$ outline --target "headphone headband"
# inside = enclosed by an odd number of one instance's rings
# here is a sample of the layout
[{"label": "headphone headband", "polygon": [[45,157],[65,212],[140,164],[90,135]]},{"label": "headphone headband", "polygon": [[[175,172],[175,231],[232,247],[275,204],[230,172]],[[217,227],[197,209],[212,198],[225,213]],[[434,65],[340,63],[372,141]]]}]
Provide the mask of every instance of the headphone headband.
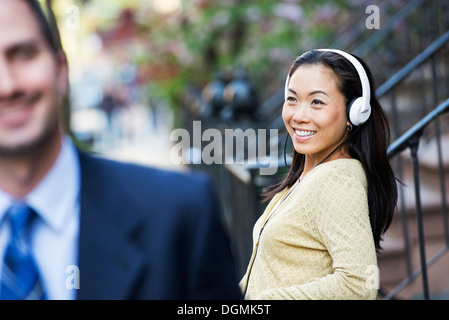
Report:
[{"label": "headphone headband", "polygon": [[[360,62],[355,57],[348,53],[340,50],[334,49],[316,49],[316,51],[324,51],[337,53],[345,58],[353,65],[357,72],[359,76],[361,82],[362,88],[362,96],[356,99],[348,105],[348,116],[349,120],[352,124],[357,126],[363,124],[369,117],[371,112],[371,108],[370,104],[371,94],[369,80],[366,71]],[[285,99],[287,95],[289,78],[288,74],[285,84]]]}]

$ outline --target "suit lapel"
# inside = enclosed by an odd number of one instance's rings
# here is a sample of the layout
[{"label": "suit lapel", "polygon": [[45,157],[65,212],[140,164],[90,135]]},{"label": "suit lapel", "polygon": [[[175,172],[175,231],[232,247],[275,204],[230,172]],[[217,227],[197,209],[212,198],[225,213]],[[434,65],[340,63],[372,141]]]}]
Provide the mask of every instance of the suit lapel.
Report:
[{"label": "suit lapel", "polygon": [[101,161],[85,154],[80,153],[81,182],[80,205],[81,216],[80,225],[79,254],[80,286],[77,299],[129,299],[133,297],[133,288],[142,272],[144,263],[144,258],[142,253],[132,241],[131,237],[133,233],[139,227],[139,220],[134,218],[133,214],[123,214],[129,212],[128,204],[120,200],[120,193],[116,190],[114,181],[109,181],[110,174]]}]

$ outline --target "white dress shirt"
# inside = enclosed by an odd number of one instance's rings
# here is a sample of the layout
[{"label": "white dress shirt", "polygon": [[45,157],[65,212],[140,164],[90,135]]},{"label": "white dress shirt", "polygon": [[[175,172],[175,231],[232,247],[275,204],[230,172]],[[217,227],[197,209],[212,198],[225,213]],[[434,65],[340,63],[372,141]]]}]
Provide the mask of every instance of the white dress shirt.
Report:
[{"label": "white dress shirt", "polygon": [[[80,276],[77,272],[77,260],[80,212],[79,204],[80,182],[80,174],[79,161],[75,147],[69,138],[65,138],[62,142],[61,151],[53,167],[44,178],[23,200],[36,211],[39,216],[31,232],[32,249],[42,280],[44,289],[49,300],[67,300],[76,298],[77,282]],[[4,254],[9,240],[9,227],[4,218],[6,212],[14,200],[11,196],[0,189],[0,272],[2,267]]]}]

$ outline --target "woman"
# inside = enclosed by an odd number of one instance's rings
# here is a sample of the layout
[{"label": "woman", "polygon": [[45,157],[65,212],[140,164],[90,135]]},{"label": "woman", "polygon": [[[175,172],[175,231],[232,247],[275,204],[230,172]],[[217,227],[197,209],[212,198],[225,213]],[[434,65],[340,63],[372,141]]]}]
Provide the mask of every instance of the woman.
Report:
[{"label": "woman", "polygon": [[375,96],[371,72],[363,61],[342,51],[332,50],[312,50],[297,58],[290,69],[286,84],[286,96],[282,113],[283,120],[294,147],[290,172],[282,182],[269,188],[266,194],[271,201],[255,225],[253,232],[254,249],[247,271],[240,284],[246,299],[373,299],[377,297],[378,282],[377,253],[381,248],[382,235],[390,225],[397,201],[397,184],[386,154],[389,138],[389,130],[387,118]]}]

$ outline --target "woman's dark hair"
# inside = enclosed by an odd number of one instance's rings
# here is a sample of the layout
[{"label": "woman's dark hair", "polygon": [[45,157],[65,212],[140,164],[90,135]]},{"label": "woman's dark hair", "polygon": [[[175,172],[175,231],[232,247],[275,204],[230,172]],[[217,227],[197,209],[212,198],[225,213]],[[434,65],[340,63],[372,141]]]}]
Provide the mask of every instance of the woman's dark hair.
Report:
[{"label": "woman's dark hair", "polygon": [[[371,72],[366,64],[360,58],[356,57],[365,69],[370,83],[371,99],[371,115],[365,123],[353,129],[345,143],[350,156],[362,163],[368,183],[368,198],[369,216],[376,248],[379,252],[381,246],[382,236],[390,226],[396,208],[397,198],[397,187],[396,180],[387,155],[387,150],[390,140],[390,131],[387,116],[376,97],[373,78]],[[312,50],[297,58],[292,65],[289,72],[290,79],[296,69],[303,65],[322,65],[331,69],[338,80],[337,86],[346,99],[346,104],[355,98],[362,96],[362,88],[359,75],[352,63],[338,53],[324,51]],[[265,200],[269,200],[277,193],[287,187],[291,187],[296,181],[304,169],[305,155],[297,153],[293,148],[293,156],[290,171],[283,181],[267,188],[265,192]]]}]

